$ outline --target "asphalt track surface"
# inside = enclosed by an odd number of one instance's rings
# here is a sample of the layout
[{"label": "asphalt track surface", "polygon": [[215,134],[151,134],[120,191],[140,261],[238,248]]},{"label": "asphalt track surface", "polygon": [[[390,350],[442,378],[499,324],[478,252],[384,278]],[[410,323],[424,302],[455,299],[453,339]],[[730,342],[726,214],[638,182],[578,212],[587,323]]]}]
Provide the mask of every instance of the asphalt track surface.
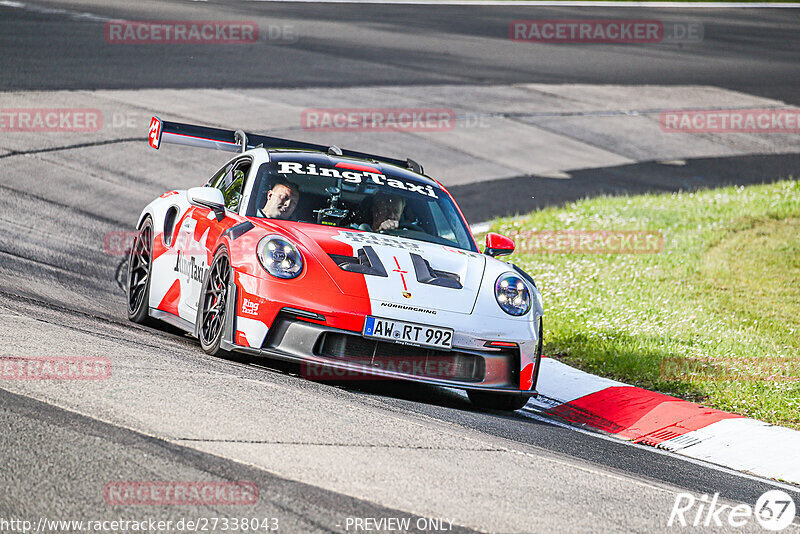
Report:
[{"label": "asphalt track surface", "polygon": [[[261,27],[291,25],[296,31],[297,41],[265,38],[262,48],[244,53],[234,47],[206,46],[107,46],[97,28],[100,21],[37,10],[4,9],[0,29],[4,90],[45,89],[263,87],[356,86],[390,84],[479,83],[499,84],[525,82],[556,83],[682,84],[709,84],[799,104],[800,71],[796,63],[800,48],[796,34],[800,13],[793,9],[727,9],[557,8],[516,6],[467,6],[246,2],[85,2],[63,2],[51,6],[105,17],[138,20],[189,18],[196,20],[255,20]],[[659,46],[569,45],[545,48],[509,44],[508,23],[516,19],[551,19],[610,18],[676,20],[703,24],[703,46]]]},{"label": "asphalt track surface", "polygon": [[[474,412],[464,395],[453,391],[409,384],[308,382],[291,366],[239,358],[206,358],[196,342],[170,331],[134,326],[125,319],[123,296],[115,280],[119,259],[99,252],[97,242],[105,232],[129,228],[141,208],[97,185],[105,180],[158,195],[160,184],[128,169],[117,177],[109,166],[64,186],[48,153],[5,156],[0,187],[0,339],[5,355],[107,354],[115,365],[115,384],[82,389],[0,383],[0,518],[96,519],[145,514],[163,519],[244,514],[220,507],[148,507],[122,510],[104,503],[100,489],[113,480],[251,480],[261,488],[258,506],[243,515],[280,516],[281,532],[344,531],[346,517],[450,516],[461,527],[503,532],[663,531],[675,493],[719,494],[729,502],[753,503],[772,483],[542,421],[523,412],[510,414]],[[800,10],[625,11],[625,16],[692,18],[704,21],[706,46],[698,50],[601,47],[590,55],[576,47],[514,57],[498,57],[510,19],[621,16],[621,11],[534,8],[193,2],[36,4],[30,9],[0,7],[0,89],[20,91],[56,89],[355,86],[389,84],[552,82],[712,84],[797,103]],[[103,20],[72,16],[73,12],[89,12],[100,17],[138,19],[251,19],[296,25],[305,37],[292,45],[264,43],[264,51],[246,56],[216,47],[108,47],[98,35]],[[665,189],[692,187],[675,176],[663,176]],[[347,37],[331,32],[330,20],[353,26]],[[752,165],[796,165],[789,155],[782,160],[756,161]],[[441,43],[464,41],[468,54],[446,49]],[[546,199],[546,203],[564,202],[572,191]],[[519,471],[494,471],[491,466],[517,466]],[[25,186],[27,180],[37,180],[35,193]]]}]

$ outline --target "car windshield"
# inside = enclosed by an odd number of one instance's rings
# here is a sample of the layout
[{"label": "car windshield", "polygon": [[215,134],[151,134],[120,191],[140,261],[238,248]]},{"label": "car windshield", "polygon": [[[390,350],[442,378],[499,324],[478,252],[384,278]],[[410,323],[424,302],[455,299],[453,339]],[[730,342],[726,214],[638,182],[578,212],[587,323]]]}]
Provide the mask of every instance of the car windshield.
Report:
[{"label": "car windshield", "polygon": [[362,163],[340,162],[333,167],[326,161],[315,162],[278,160],[262,164],[256,175],[247,216],[275,218],[360,230],[398,236],[470,250],[477,251],[468,229],[449,195],[439,187],[405,176],[384,175],[377,167],[370,167],[368,162]]}]

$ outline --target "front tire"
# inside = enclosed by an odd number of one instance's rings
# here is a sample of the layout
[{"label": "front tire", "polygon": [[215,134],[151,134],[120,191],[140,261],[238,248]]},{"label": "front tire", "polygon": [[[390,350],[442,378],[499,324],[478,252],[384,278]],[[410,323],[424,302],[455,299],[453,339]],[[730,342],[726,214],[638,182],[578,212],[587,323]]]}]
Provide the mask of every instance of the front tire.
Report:
[{"label": "front tire", "polygon": [[468,390],[467,393],[472,405],[479,409],[484,409],[504,411],[514,411],[520,409],[526,405],[530,397],[527,395],[518,395]]},{"label": "front tire", "polygon": [[149,316],[149,296],[152,268],[152,258],[154,231],[151,219],[147,217],[142,225],[135,239],[130,252],[128,267],[127,309],[129,320],[139,324],[148,324],[152,321]]},{"label": "front tire", "polygon": [[198,335],[202,349],[208,354],[214,356],[224,353],[221,346],[225,328],[226,309],[230,304],[227,298],[232,294],[229,290],[231,278],[231,265],[226,247],[221,247],[216,254],[203,284],[198,309]]}]

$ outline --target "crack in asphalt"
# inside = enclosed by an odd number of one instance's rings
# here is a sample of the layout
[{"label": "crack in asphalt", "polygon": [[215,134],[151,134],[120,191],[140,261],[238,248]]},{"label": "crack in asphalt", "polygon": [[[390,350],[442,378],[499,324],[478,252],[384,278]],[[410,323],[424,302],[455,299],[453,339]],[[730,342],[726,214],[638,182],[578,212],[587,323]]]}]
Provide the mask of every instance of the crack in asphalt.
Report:
[{"label": "crack in asphalt", "polygon": [[123,138],[83,143],[62,146],[28,150],[12,150],[5,154],[0,155],[0,159],[23,155],[29,155],[53,152],[91,147],[103,146],[113,144],[132,142],[148,141],[148,137],[132,137],[128,138]]},{"label": "crack in asphalt", "polygon": [[[460,117],[464,119],[478,117],[516,118],[533,117],[590,117],[613,116],[642,116],[665,112],[720,111],[727,111],[750,110],[754,106],[716,106],[694,107],[656,108],[632,109],[600,110],[568,111],[534,112],[493,112],[474,115],[466,114]],[[791,106],[775,105],[760,106],[760,109],[793,110]],[[460,116],[456,116],[457,121]]]},{"label": "crack in asphalt", "polygon": [[[31,304],[48,311],[53,310],[68,315],[79,316],[122,328],[131,328],[143,333],[149,333],[153,331],[131,322],[118,320],[113,318],[62,306],[52,302],[45,302],[34,297],[17,294],[0,289],[0,296],[21,303]],[[22,317],[29,317],[34,320],[70,329],[76,331],[139,347],[144,346],[163,351],[163,346],[161,345],[132,340],[106,333],[97,332],[56,321],[51,321],[37,317],[31,317],[27,314]]]},{"label": "crack in asphalt", "polygon": [[[126,223],[109,218],[86,210],[37,195],[29,192],[16,189],[15,188],[0,184],[0,189],[12,192],[24,198],[53,205],[60,208],[77,213],[88,218],[103,222],[118,227],[126,227]],[[6,156],[7,155],[0,155],[0,159]]]},{"label": "crack in asphalt", "polygon": [[[95,275],[89,274],[85,274],[81,271],[68,268],[57,265],[21,254],[0,249],[0,256],[7,256],[16,259],[21,264],[28,262],[43,269],[48,268],[54,271],[52,274],[59,279],[71,277],[82,281],[89,280],[93,282],[92,287],[99,292],[108,290]],[[120,276],[119,271],[123,264],[119,264],[115,276]],[[118,279],[116,284],[123,288],[123,287]],[[85,284],[84,289],[89,288],[91,284]],[[17,294],[18,297],[26,298],[20,294]],[[109,293],[116,293],[111,291],[106,291]],[[127,268],[127,261],[124,266]]]},{"label": "crack in asphalt", "polygon": [[[68,268],[43,261],[36,258],[30,257],[3,249],[0,249],[0,254],[10,256],[18,260],[28,261],[37,265],[45,267],[48,267],[60,272],[72,275],[76,274],[74,271]],[[84,278],[89,278],[89,275],[83,275]]]},{"label": "crack in asphalt", "polygon": [[[132,184],[136,186],[146,186],[161,185],[148,180],[146,177],[142,177],[126,172],[126,167],[122,166],[107,166],[97,163],[93,165],[86,165],[79,162],[75,164],[71,160],[66,158],[58,159],[54,156],[60,155],[60,151],[49,151],[54,155],[48,158],[47,153],[38,155],[40,160],[58,167],[61,170],[71,170],[88,178],[107,184],[111,186],[122,187]],[[35,156],[38,154],[28,154]]]}]

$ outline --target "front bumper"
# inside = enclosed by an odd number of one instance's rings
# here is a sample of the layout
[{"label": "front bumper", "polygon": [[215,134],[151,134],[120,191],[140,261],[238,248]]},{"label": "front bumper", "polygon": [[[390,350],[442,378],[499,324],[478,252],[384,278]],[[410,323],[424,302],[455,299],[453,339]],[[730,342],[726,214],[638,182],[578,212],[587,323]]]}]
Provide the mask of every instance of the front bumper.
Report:
[{"label": "front bumper", "polygon": [[[257,355],[301,363],[301,373],[311,379],[358,380],[360,376],[407,380],[442,386],[534,396],[541,352],[535,323],[515,318],[501,318],[428,309],[423,319],[420,311],[387,306],[382,302],[342,294],[337,290],[328,295],[317,285],[301,291],[273,280],[267,281],[237,272],[229,301],[238,303],[236,307],[228,307],[222,348]],[[362,336],[365,316],[374,314],[373,307],[381,317],[417,323],[430,320],[432,324],[454,328],[453,351],[436,351],[389,342],[377,342]],[[510,341],[517,343],[517,348],[489,348],[487,342]],[[338,371],[323,374],[323,369]]]},{"label": "front bumper", "polygon": [[[282,312],[277,316],[260,348],[227,344],[226,349],[300,363],[302,376],[312,380],[340,381],[345,380],[392,379],[412,381],[440,386],[531,396],[536,396],[535,382],[529,390],[520,390],[520,362],[519,349],[494,349],[476,350],[457,347],[450,351],[430,349],[368,339],[353,331],[340,329],[304,320],[291,313]],[[538,370],[539,358],[534,364]]]}]

